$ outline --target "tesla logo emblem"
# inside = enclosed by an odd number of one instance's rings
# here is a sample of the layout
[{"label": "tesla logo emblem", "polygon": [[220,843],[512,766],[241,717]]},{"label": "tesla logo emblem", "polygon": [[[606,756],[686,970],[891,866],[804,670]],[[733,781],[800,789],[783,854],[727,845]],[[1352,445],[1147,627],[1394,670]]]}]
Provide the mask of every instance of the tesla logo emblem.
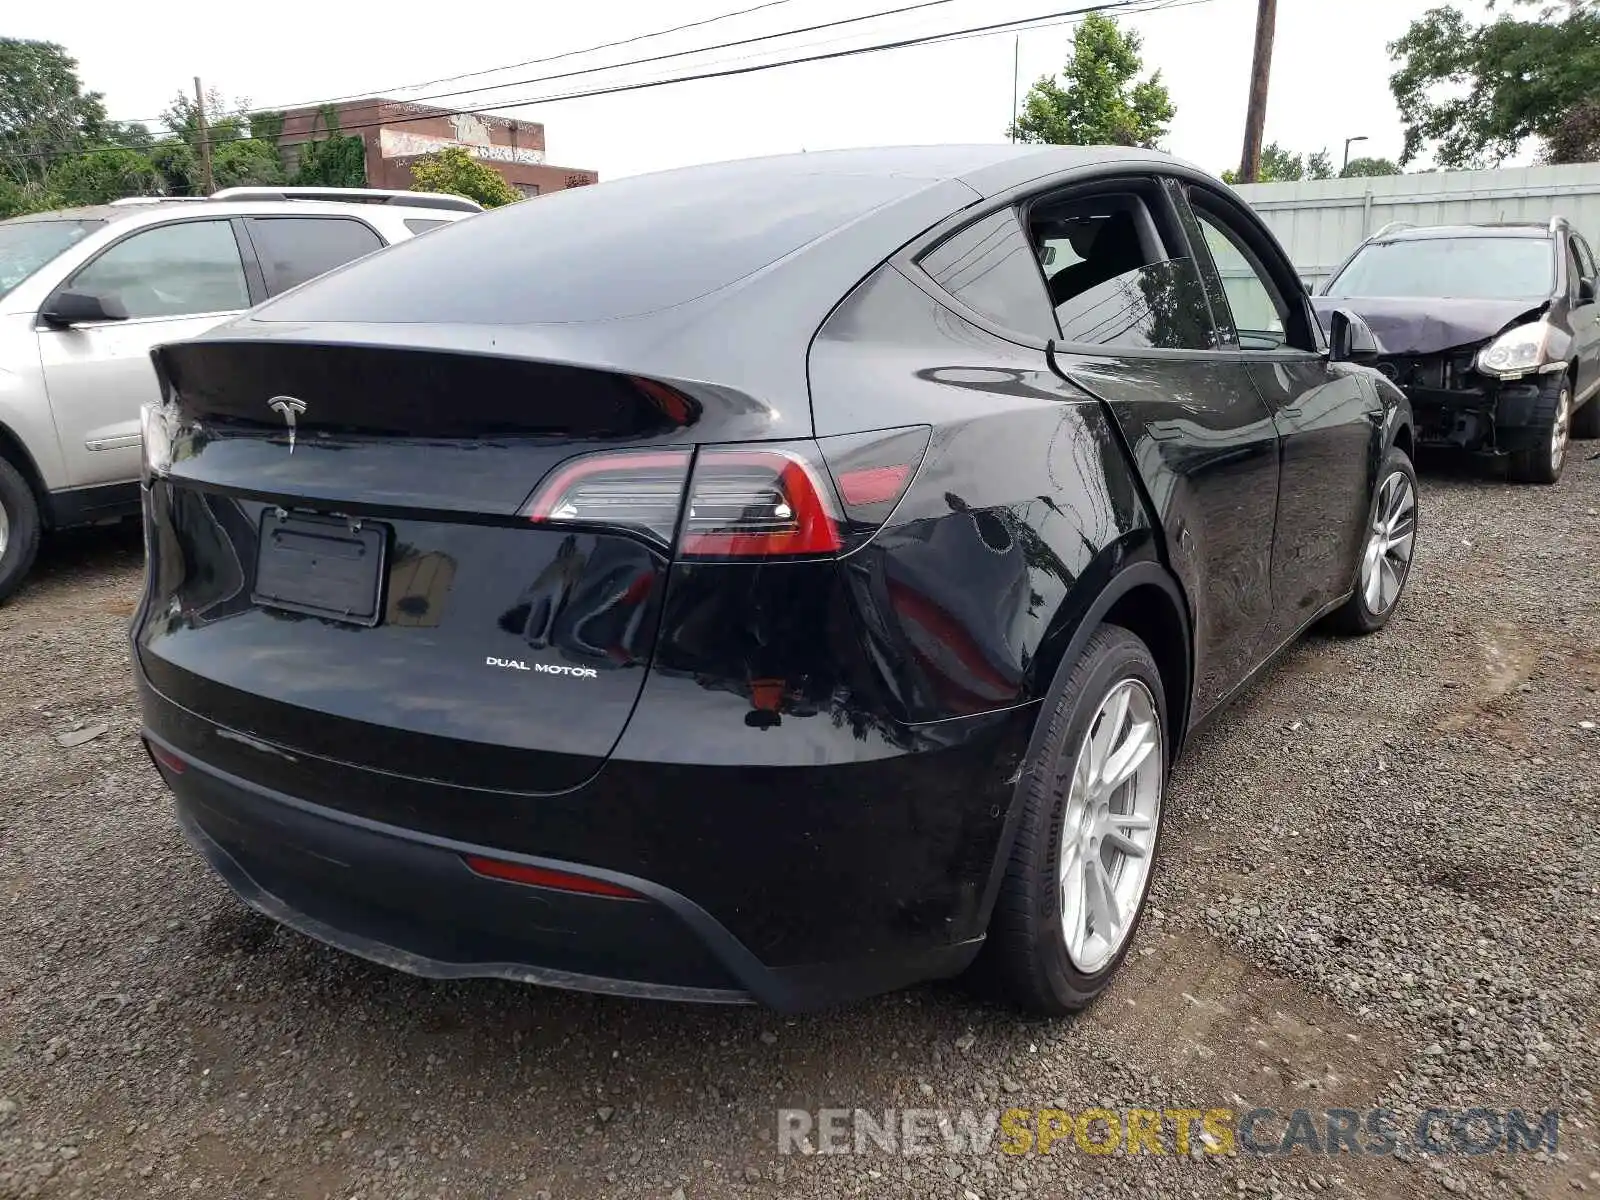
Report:
[{"label": "tesla logo emblem", "polygon": [[307,407],[304,401],[293,397],[281,395],[271,398],[268,402],[268,408],[284,417],[288,428],[289,448],[291,455],[295,446],[296,432],[296,419],[299,414],[303,414]]}]

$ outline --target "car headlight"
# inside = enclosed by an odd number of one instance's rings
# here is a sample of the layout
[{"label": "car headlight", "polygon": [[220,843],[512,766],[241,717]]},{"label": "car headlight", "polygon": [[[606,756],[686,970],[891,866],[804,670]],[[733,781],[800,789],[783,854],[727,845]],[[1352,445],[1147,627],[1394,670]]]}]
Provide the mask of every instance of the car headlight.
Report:
[{"label": "car headlight", "polygon": [[141,407],[140,422],[143,478],[147,484],[154,478],[164,476],[169,472],[172,463],[175,413],[169,403],[147,403]]},{"label": "car headlight", "polygon": [[1477,370],[1485,374],[1505,379],[1516,378],[1530,372],[1558,368],[1563,364],[1549,362],[1548,349],[1551,327],[1543,320],[1512,328],[1478,353],[1476,361]]}]

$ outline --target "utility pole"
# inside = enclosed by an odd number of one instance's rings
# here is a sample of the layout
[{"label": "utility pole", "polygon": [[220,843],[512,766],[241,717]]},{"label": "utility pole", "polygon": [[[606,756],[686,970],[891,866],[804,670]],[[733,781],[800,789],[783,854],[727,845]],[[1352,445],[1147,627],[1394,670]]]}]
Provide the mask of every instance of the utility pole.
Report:
[{"label": "utility pole", "polygon": [[1014,144],[1016,140],[1016,125],[1018,117],[1018,93],[1020,62],[1020,34],[1017,34],[1014,44],[1014,59],[1012,97],[1012,127],[1010,133],[1010,139]]},{"label": "utility pole", "polygon": [[200,77],[194,77],[198,139],[198,145],[201,161],[203,194],[210,195],[214,190],[210,142],[206,122],[204,99]]},{"label": "utility pole", "polygon": [[1262,147],[1275,28],[1276,0],[1258,0],[1258,16],[1243,151],[1238,179],[1242,183],[1253,183],[1259,179]]}]

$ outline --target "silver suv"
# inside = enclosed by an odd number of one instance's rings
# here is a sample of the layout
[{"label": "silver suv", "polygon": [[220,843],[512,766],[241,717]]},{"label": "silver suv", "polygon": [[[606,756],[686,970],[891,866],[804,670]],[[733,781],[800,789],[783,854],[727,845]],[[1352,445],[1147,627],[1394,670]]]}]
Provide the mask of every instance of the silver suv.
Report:
[{"label": "silver suv", "polygon": [[16,589],[32,564],[42,531],[117,519],[139,510],[140,408],[159,396],[149,353],[154,346],[194,336],[251,306],[356,258],[481,210],[470,200],[442,194],[368,190],[233,188],[201,200],[141,199],[30,215],[0,222],[0,601]]}]

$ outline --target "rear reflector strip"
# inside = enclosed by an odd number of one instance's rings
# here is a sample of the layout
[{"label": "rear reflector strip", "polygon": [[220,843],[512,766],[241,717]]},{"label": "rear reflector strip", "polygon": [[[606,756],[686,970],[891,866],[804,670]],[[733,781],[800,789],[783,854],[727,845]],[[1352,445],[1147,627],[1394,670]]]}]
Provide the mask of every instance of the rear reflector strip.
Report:
[{"label": "rear reflector strip", "polygon": [[146,742],[147,746],[152,757],[159,766],[163,767],[173,774],[183,774],[186,770],[186,761],[169,751],[151,742]]},{"label": "rear reflector strip", "polygon": [[638,892],[605,881],[560,871],[473,855],[463,855],[463,861],[475,874],[504,881],[574,893],[615,898],[644,899]]},{"label": "rear reflector strip", "polygon": [[911,463],[841,472],[837,479],[841,494],[846,504],[851,506],[890,503],[898,499],[912,470]]}]

